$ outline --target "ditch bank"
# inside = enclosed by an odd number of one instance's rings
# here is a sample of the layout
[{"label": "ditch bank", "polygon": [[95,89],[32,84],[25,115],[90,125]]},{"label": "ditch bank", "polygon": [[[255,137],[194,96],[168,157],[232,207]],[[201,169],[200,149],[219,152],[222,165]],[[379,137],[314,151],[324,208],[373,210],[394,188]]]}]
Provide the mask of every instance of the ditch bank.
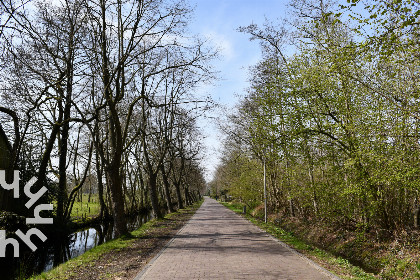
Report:
[{"label": "ditch bank", "polygon": [[166,215],[164,219],[158,220],[154,219],[144,224],[139,228],[128,235],[104,243],[93,248],[85,253],[58,266],[47,272],[34,276],[29,279],[54,279],[58,280],[71,279],[85,280],[90,279],[132,279],[147,263],[178,231],[192,216],[200,206],[202,202],[199,202],[185,209]]},{"label": "ditch bank", "polygon": [[246,218],[273,236],[289,245],[306,256],[334,273],[343,279],[420,279],[420,236],[418,232],[403,232],[385,240],[378,240],[376,234],[363,234],[359,232],[327,227],[313,223],[305,223],[295,219],[282,219],[273,215],[269,216],[267,224],[260,218],[247,214],[243,215],[243,205],[236,203],[221,203],[227,207]]},{"label": "ditch bank", "polygon": [[[2,271],[2,279],[6,280],[25,279],[31,275],[49,271],[56,266],[82,254],[96,246],[115,238],[115,230],[112,220],[104,220],[97,217],[84,217],[81,219],[75,219],[64,226],[54,225],[42,225],[37,228],[48,237],[44,243],[41,239],[31,238],[37,248],[34,252],[26,246],[19,246],[19,257],[14,256],[14,251],[9,248],[6,252],[6,257],[0,259],[0,271]],[[14,233],[15,229],[19,229],[26,233],[29,229],[25,222],[25,217],[21,217],[14,215],[3,216],[1,220],[0,226],[6,225],[9,233],[7,238],[18,238]],[[151,212],[143,211],[127,217],[127,228],[131,231],[137,229],[143,224],[151,220]]]}]

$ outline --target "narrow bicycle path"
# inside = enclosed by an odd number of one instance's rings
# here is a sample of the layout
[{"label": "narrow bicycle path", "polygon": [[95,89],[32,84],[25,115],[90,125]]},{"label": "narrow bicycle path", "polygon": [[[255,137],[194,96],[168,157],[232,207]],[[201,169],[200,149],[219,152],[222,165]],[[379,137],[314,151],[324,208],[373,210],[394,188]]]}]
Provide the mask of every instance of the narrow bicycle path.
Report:
[{"label": "narrow bicycle path", "polygon": [[314,280],[319,279],[334,279],[333,275],[300,256],[243,218],[223,206],[213,199],[206,197],[201,207],[192,218],[167,246],[148,266],[136,276],[135,280],[188,279],[308,279]]}]

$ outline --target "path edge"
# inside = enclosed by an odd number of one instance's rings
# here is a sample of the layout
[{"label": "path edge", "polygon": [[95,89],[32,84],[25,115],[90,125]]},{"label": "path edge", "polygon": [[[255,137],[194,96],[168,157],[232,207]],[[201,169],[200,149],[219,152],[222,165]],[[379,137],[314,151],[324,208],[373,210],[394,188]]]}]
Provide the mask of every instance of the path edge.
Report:
[{"label": "path edge", "polygon": [[179,235],[191,221],[193,219],[197,212],[202,206],[202,204],[196,211],[192,217],[187,221],[181,229],[177,231],[177,232],[171,240],[167,242],[165,246],[148,262],[145,266],[136,276],[133,280],[141,280],[144,275],[146,274],[149,269],[153,264],[160,256],[170,245],[177,237],[178,233]]},{"label": "path edge", "polygon": [[261,228],[253,223],[249,220],[244,217],[240,214],[228,208],[222,204],[218,201],[217,200],[218,203],[235,214],[241,218],[254,226],[260,231],[284,247],[292,253],[296,254],[299,257],[313,267],[331,279],[338,280],[342,280],[342,279],[319,264],[310,259],[287,244]]}]

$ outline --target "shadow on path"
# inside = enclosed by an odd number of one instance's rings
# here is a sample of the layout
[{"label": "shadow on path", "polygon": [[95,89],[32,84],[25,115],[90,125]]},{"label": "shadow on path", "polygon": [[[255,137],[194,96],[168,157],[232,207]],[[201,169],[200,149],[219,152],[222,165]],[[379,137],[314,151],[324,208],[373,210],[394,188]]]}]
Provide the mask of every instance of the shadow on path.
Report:
[{"label": "shadow on path", "polygon": [[314,266],[311,262],[295,253],[243,218],[221,205],[215,200],[206,197],[201,207],[192,218],[159,255],[141,272],[137,275],[136,280],[145,279],[254,279],[330,279],[334,277],[321,268]]}]

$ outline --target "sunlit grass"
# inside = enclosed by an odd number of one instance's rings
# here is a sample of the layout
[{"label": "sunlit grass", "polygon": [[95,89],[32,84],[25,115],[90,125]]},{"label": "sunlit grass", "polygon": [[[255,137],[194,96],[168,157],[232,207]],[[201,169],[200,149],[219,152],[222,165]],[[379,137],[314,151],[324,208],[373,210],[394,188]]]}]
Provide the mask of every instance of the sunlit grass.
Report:
[{"label": "sunlit grass", "polygon": [[99,215],[100,211],[100,205],[98,195],[92,195],[89,203],[88,200],[88,194],[83,194],[82,197],[81,201],[75,201],[72,210],[71,214],[71,218],[93,217]]},{"label": "sunlit grass", "polygon": [[[73,205],[71,214],[70,216],[72,220],[75,220],[90,217],[95,217],[99,215],[100,213],[100,207],[99,198],[97,194],[92,194],[89,202],[89,195],[87,194],[83,194],[80,201],[76,199]],[[53,204],[55,208],[56,206],[56,201],[53,201]]]}]

